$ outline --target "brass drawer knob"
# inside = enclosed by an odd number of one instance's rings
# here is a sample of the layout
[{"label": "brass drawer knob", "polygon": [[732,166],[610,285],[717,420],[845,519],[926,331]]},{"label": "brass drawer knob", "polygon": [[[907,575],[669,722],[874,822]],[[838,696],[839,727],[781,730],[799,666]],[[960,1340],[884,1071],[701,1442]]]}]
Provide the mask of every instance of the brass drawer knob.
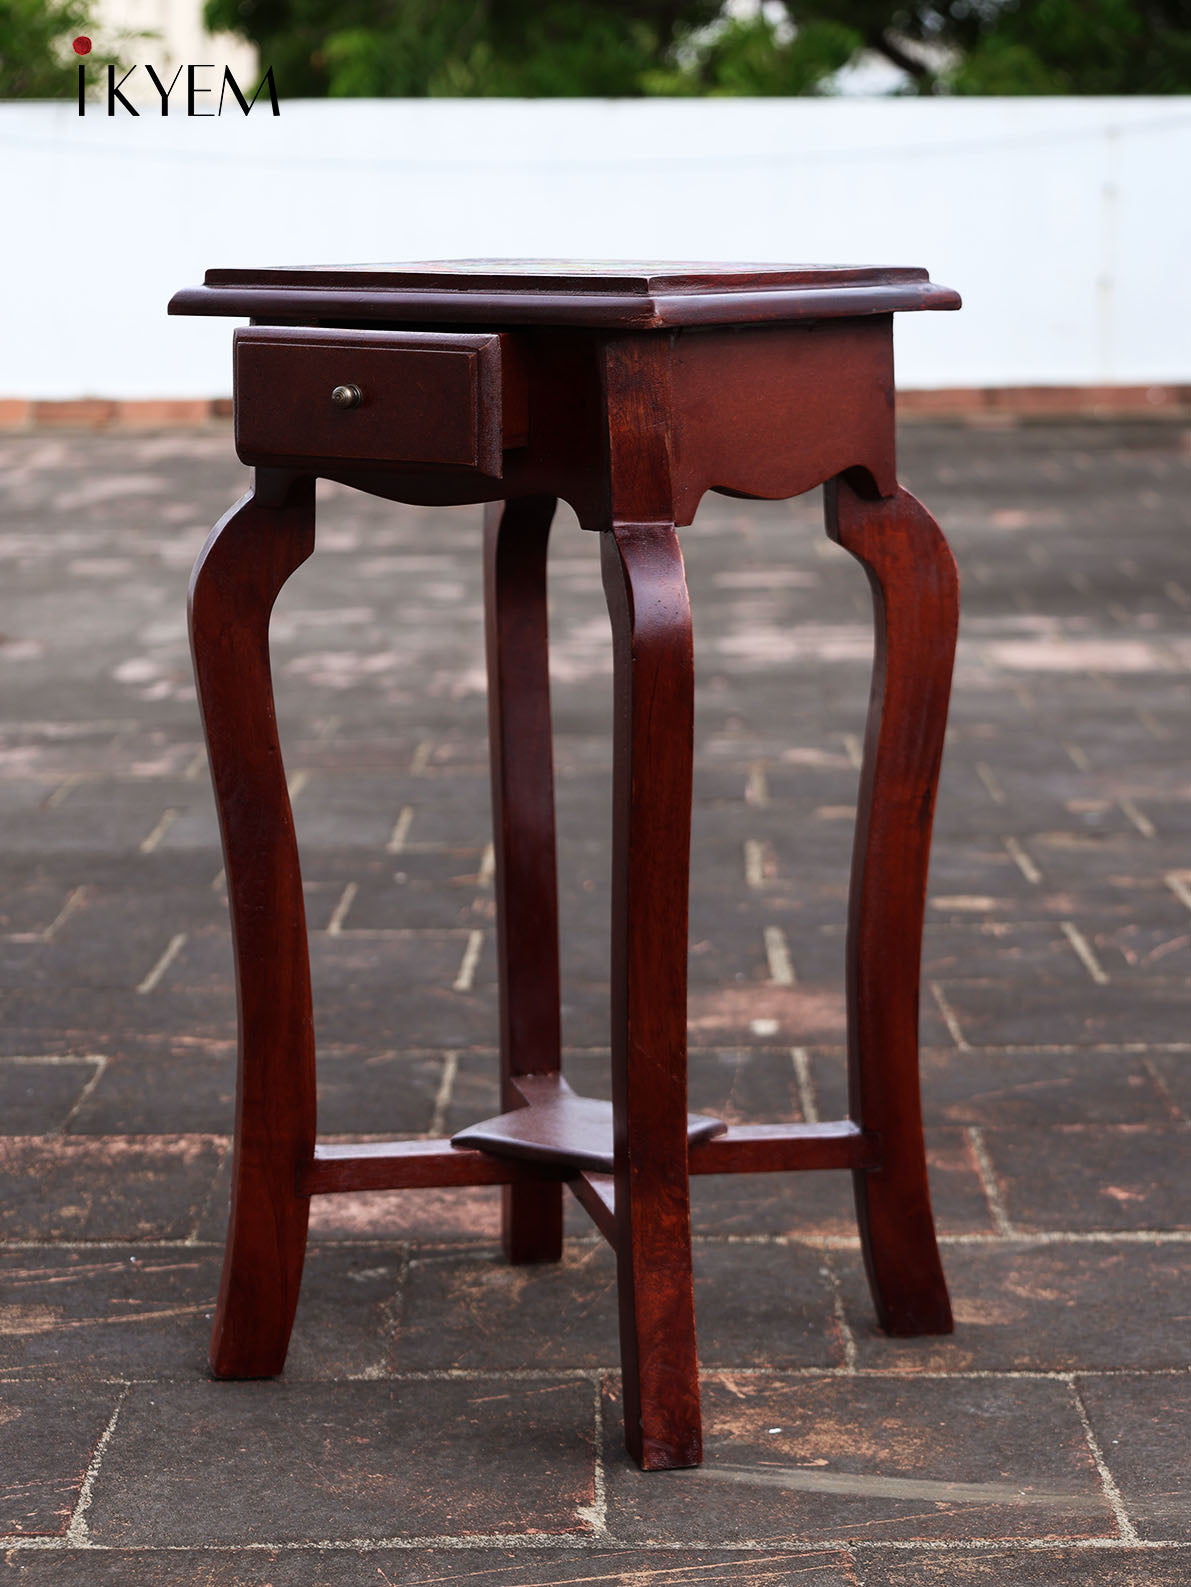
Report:
[{"label": "brass drawer knob", "polygon": [[331,394],[331,403],[340,409],[351,409],[359,406],[362,399],[361,390],[355,385],[336,385]]}]

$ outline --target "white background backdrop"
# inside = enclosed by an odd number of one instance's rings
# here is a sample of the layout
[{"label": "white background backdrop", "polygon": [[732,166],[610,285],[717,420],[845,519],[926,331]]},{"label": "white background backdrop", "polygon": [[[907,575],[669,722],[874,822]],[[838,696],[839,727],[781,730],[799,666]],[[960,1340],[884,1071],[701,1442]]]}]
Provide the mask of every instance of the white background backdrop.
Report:
[{"label": "white background backdrop", "polygon": [[903,315],[898,326],[899,383],[911,387],[1190,382],[1191,104],[1181,99],[936,100],[350,101],[286,102],[275,119],[261,100],[246,120],[233,103],[222,118],[104,115],[102,105],[0,103],[0,193],[8,234],[0,254],[0,397],[213,397],[230,391],[230,323],[165,318],[167,297],[214,265],[292,264],[530,255],[923,265],[966,298],[961,314]]}]

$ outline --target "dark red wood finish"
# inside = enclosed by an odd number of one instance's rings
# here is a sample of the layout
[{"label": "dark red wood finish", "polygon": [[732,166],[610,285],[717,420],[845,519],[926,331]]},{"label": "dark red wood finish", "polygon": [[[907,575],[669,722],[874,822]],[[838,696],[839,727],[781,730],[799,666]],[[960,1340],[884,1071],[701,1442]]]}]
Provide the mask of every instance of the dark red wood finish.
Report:
[{"label": "dark red wood finish", "polygon": [[171,313],[253,317],[308,325],[323,319],[428,324],[578,325],[637,330],[846,318],[908,310],[959,308],[958,294],[929,280],[925,269],[739,264],[677,265],[670,263],[476,260],[354,267],[208,270],[203,286],[181,290],[170,302]]},{"label": "dark red wood finish", "polygon": [[[562,1249],[562,1191],[568,1186],[617,1252],[626,1444],[647,1470],[698,1463],[701,1438],[691,1274],[689,1174],[851,1170],[869,1278],[882,1326],[899,1333],[947,1331],[952,1323],[928,1198],[917,1071],[918,978],[927,861],[956,630],[955,568],[935,521],[896,482],[893,425],[892,312],[959,304],[920,271],[790,267],[581,266],[480,262],[358,270],[209,272],[207,285],[174,298],[174,313],[252,313],[288,323],[244,332],[236,414],[242,455],[260,465],[256,489],[218,526],[196,568],[192,597],[194,654],[227,858],[240,1001],[241,1051],[233,1208],[211,1362],[219,1375],[252,1377],[281,1370],[300,1279],[309,1195],[369,1189],[501,1185],[505,1252],[515,1262],[555,1259]],[[485,595],[500,992],[503,1114],[446,1140],[317,1146],[309,985],[297,855],[273,717],[267,643],[268,614],[279,587],[313,548],[313,475],[407,502],[485,502]],[[828,532],[863,563],[875,593],[876,653],[854,854],[847,954],[850,1118],[818,1124],[725,1127],[686,1112],[686,956],[693,714],[693,629],[677,529],[690,521],[705,491],[782,498],[827,482]],[[557,497],[599,534],[613,645],[615,717],[611,1028],[613,1104],[574,1097],[560,1075],[558,928],[546,606],[546,550]],[[354,355],[368,353],[368,385],[386,401],[414,403],[349,450],[324,387]]]},{"label": "dark red wood finish", "polygon": [[862,563],[872,585],[876,631],[873,679],[858,802],[847,941],[849,1099],[851,1116],[882,1143],[879,1164],[854,1174],[857,1208],[868,1275],[881,1326],[893,1334],[945,1333],[952,1329],[952,1315],[934,1233],[923,1143],[918,1063],[920,958],[931,832],[958,628],[958,578],[953,557],[933,517],[904,489],[885,499],[866,499],[843,477],[830,483],[826,495],[828,533]]},{"label": "dark red wood finish", "polygon": [[255,492],[244,497],[216,526],[200,555],[191,580],[189,609],[192,649],[224,852],[235,955],[239,1034],[233,1187],[227,1248],[209,1358],[216,1376],[265,1378],[281,1371],[286,1355],[304,1261],[309,1201],[298,1189],[298,1176],[313,1156],[315,1141],[315,1053],[305,916],[297,845],[275,719],[268,642],[269,613],[283,584],[314,550],[314,480],[258,476]]},{"label": "dark red wood finish", "polygon": [[[558,912],[546,591],[547,544],[556,503],[553,497],[529,497],[486,507],[484,529],[485,609],[499,991],[502,1107],[520,1105],[513,1078],[528,1075],[558,1075],[561,1057]],[[563,1243],[563,1196],[560,1184],[511,1186],[503,1193],[502,1236],[506,1256],[514,1263],[558,1260]]]},{"label": "dark red wood finish", "polygon": [[[517,357],[504,358],[501,335],[367,331],[285,330],[258,327],[234,333],[236,445],[240,457],[249,464],[308,467],[313,462],[404,468],[452,469],[500,478],[505,447],[525,444],[523,373]],[[336,386],[355,388],[357,406],[340,409],[329,400]]]},{"label": "dark red wood finish", "polygon": [[[459,1131],[451,1138],[453,1146],[540,1164],[611,1175],[615,1169],[615,1111],[612,1103],[576,1094],[560,1075],[528,1075],[519,1077],[513,1086],[519,1105],[508,1112]],[[688,1114],[684,1122],[689,1145],[723,1135],[728,1126],[713,1116]]]},{"label": "dark red wood finish", "polygon": [[627,1448],[646,1470],[698,1464],[702,1452],[695,1343],[686,1130],[686,953],[693,719],[693,663],[691,625],[681,552],[671,523],[619,524],[603,536],[604,581],[614,634],[614,713],[612,956],[612,1076],[615,1119],[615,1195],[622,1374]]}]

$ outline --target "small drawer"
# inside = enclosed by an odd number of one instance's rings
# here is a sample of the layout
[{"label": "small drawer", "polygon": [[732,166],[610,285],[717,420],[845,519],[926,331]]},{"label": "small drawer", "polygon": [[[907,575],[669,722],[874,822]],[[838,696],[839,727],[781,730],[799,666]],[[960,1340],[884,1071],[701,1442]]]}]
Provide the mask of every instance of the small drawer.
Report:
[{"label": "small drawer", "polygon": [[511,337],[496,333],[462,334],[261,327],[237,330],[234,341],[236,449],[244,462],[282,465],[299,461],[350,462],[385,467],[431,467],[501,478],[504,447],[525,444],[524,387]]}]

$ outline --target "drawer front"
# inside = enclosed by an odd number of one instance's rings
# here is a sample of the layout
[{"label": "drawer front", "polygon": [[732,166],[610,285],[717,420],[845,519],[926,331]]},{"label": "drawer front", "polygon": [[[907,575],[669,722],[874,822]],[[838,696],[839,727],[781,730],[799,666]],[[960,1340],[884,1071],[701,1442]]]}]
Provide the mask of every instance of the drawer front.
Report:
[{"label": "drawer front", "polygon": [[282,464],[304,461],[349,462],[381,466],[423,466],[501,477],[504,427],[502,335],[494,333],[472,334],[345,331],[264,327],[236,331],[234,347],[236,447],[244,462]]}]

